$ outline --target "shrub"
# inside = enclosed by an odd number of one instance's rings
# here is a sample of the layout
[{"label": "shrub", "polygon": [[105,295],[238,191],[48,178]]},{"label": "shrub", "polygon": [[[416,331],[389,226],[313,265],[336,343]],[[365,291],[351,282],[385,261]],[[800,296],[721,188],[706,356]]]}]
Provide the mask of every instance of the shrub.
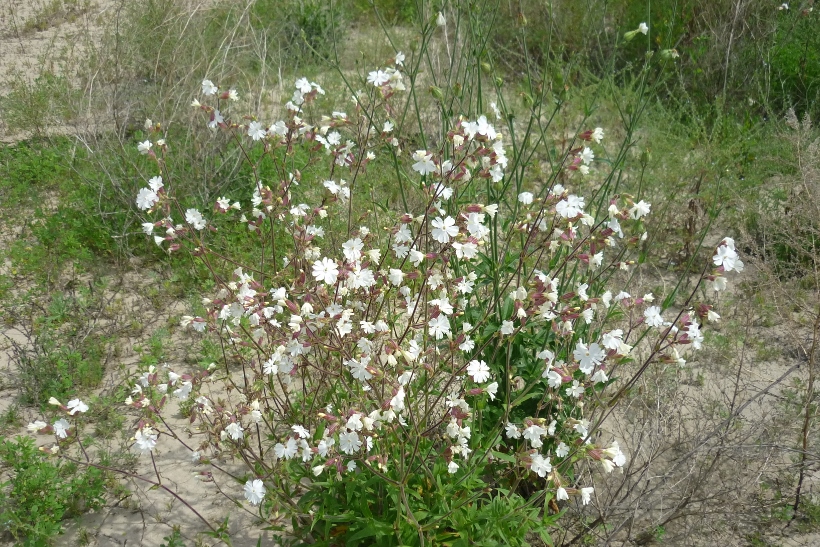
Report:
[{"label": "shrub", "polygon": [[[649,202],[621,191],[621,180],[652,74],[673,57],[670,51],[646,58],[637,77],[637,103],[625,106],[622,143],[609,146],[605,132],[582,115],[556,137],[550,123],[564,104],[565,93],[527,80],[520,104],[509,101],[486,46],[491,21],[461,5],[439,13],[419,13],[421,48],[406,56],[400,52],[360,78],[339,71],[348,88],[333,103],[349,107],[324,112],[322,86],[301,77],[278,121],[247,113],[235,90],[204,79],[193,103],[208,130],[193,131],[191,141],[234,158],[231,170],[246,187],[221,186],[222,193],[196,192],[188,170],[176,171],[174,156],[184,152],[162,123],[147,123],[127,152],[135,168],[129,181],[137,208],[145,213],[141,229],[165,252],[193,257],[210,272],[214,289],[202,290],[203,313],[182,318],[182,326],[216,338],[223,353],[213,365],[190,371],[144,363],[125,404],[139,416],[133,443],[137,450],[150,454],[172,438],[190,450],[203,480],[233,483],[220,492],[256,507],[265,526],[281,532],[285,540],[303,544],[524,544],[532,534],[546,541],[562,507],[595,503],[584,462],[607,473],[627,462],[618,440],[596,438],[607,415],[653,363],[683,364],[683,347],[701,347],[701,322],[715,318],[704,289],[724,290],[727,272],[743,269],[731,237],[706,256],[694,251],[670,295],[629,295],[631,275],[643,260]],[[196,444],[185,440],[162,419],[170,398],[190,401],[190,419],[202,435]],[[32,430],[60,433],[60,454],[76,439],[76,427],[63,418],[52,425],[34,424]],[[222,476],[221,459],[242,461],[243,472]],[[71,417],[79,401],[59,407]],[[157,479],[143,479],[174,494]],[[225,530],[205,521],[216,536]],[[237,238],[225,246],[224,232]],[[695,279],[684,294],[683,280]]]},{"label": "shrub", "polygon": [[[574,498],[587,505],[593,491],[576,472],[579,461],[596,461],[608,472],[626,461],[617,442],[598,446],[590,436],[602,424],[595,411],[618,374],[628,378],[612,402],[654,361],[683,362],[677,347],[701,344],[700,321],[711,316],[709,304],[694,304],[695,288],[668,320],[652,294],[636,297],[624,292],[619,272],[633,268],[651,205],[623,194],[605,199],[606,185],[588,202],[563,187],[588,172],[605,133],[599,128],[582,131],[559,153],[551,180],[526,192],[505,170],[520,157],[507,158],[504,139],[487,118],[448,120],[444,140],[406,158],[394,116],[405,88],[404,57],[398,52],[392,66],[372,71],[350,114],[337,112],[307,121],[323,88],[307,79],[298,80],[287,118],[270,125],[231,114],[230,92],[204,80],[200,108],[212,130],[231,134],[256,175],[250,205],[221,196],[207,216],[174,194],[166,141],[152,138],[138,144],[139,151],[156,163],[158,174],[137,194],[137,206],[158,216],[142,226],[158,245],[172,253],[187,251],[203,261],[217,282],[217,292],[205,300],[206,314],[183,318],[183,326],[218,335],[231,354],[223,363],[188,374],[147,367],[126,403],[142,414],[135,438],[138,449],[151,453],[168,430],[159,416],[169,394],[183,400],[195,397],[191,418],[207,436],[199,445],[188,447],[202,464],[230,455],[245,461],[244,496],[273,527],[284,527],[271,515],[283,513],[291,519],[290,535],[310,544],[415,543],[450,541],[522,544],[531,532],[547,538],[555,517],[544,505]],[[407,212],[373,209],[355,193],[367,179],[376,153],[392,158]],[[213,251],[209,242],[225,225],[245,223],[249,242],[258,250],[252,265]],[[725,238],[701,279],[719,290],[725,287],[724,272],[742,268],[731,239]],[[271,162],[273,175],[262,180],[257,171],[262,161]],[[639,355],[632,347],[646,338],[648,351]],[[231,362],[241,365],[241,379],[231,369]]]}]

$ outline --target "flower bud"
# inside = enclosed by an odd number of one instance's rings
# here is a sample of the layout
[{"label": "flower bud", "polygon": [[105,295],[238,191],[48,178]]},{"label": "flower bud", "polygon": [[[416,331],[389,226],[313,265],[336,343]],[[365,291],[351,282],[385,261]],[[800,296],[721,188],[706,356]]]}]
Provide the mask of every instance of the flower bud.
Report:
[{"label": "flower bud", "polygon": [[666,60],[673,60],[678,58],[679,54],[676,49],[667,49],[660,52],[661,59]]}]

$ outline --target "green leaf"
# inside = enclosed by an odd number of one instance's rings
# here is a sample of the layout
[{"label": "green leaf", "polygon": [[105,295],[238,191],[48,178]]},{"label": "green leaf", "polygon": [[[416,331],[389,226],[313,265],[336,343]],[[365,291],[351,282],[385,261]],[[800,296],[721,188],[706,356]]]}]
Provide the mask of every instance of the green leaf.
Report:
[{"label": "green leaf", "polygon": [[516,461],[515,457],[509,454],[497,451],[492,451],[493,456],[496,458],[509,463],[513,463],[513,465]]},{"label": "green leaf", "polygon": [[347,539],[347,542],[352,542],[369,537],[375,536],[379,533],[378,530],[371,526],[367,526],[367,527]]}]

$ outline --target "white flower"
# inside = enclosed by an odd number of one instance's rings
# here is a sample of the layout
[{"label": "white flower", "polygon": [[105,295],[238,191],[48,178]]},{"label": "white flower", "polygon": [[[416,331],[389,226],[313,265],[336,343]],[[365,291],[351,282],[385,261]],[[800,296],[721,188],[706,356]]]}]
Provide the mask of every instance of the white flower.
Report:
[{"label": "white flower", "polygon": [[297,454],[298,450],[298,444],[294,438],[289,438],[286,444],[278,443],[274,446],[274,451],[277,457],[286,459],[291,459]]},{"label": "white flower", "polygon": [[142,154],[148,154],[151,149],[153,145],[149,139],[145,141],[138,144],[138,151]]},{"label": "white flower", "polygon": [[148,188],[142,188],[138,193],[136,200],[136,204],[139,209],[143,210],[147,210],[151,208],[157,202],[159,198],[155,192]]},{"label": "white flower", "polygon": [[644,311],[644,315],[646,322],[646,324],[652,327],[659,327],[663,325],[664,321],[661,315],[661,309],[657,306],[651,306]]},{"label": "white flower", "polygon": [[492,382],[494,383],[489,384],[485,389],[491,401],[494,401],[499,386],[497,382]]},{"label": "white flower", "polygon": [[186,210],[185,218],[187,223],[191,224],[196,230],[201,230],[205,228],[207,223],[200,212],[196,209],[191,208]]},{"label": "white flower", "polygon": [[602,451],[612,462],[615,466],[622,467],[626,462],[626,456],[621,450],[617,441],[613,441],[612,445]]},{"label": "white flower", "polygon": [[348,261],[353,262],[360,260],[362,255],[363,243],[361,239],[357,237],[349,240],[343,243],[342,247],[343,253],[345,257]]},{"label": "white flower", "polygon": [[345,453],[350,455],[356,452],[361,448],[362,444],[358,434],[355,432],[344,432],[339,435],[339,448]]},{"label": "white flower", "polygon": [[490,367],[483,361],[473,360],[468,365],[467,369],[467,374],[472,377],[473,381],[477,383],[482,383],[487,381],[490,376]]},{"label": "white flower", "polygon": [[505,432],[506,436],[510,439],[517,439],[521,437],[521,433],[515,424],[511,423],[507,423],[505,427]]},{"label": "white flower", "polygon": [[532,458],[531,470],[535,473],[540,477],[546,477],[547,473],[551,472],[552,468],[549,457],[544,458],[541,454],[535,453]]},{"label": "white flower", "polygon": [[616,351],[620,348],[624,338],[624,331],[620,329],[614,329],[604,334],[601,338],[601,343],[606,349],[610,349]]},{"label": "white flower", "polygon": [[311,92],[312,88],[311,84],[307,78],[302,77],[295,81],[295,85],[296,89],[301,93],[305,94]]},{"label": "white flower", "polygon": [[554,370],[551,369],[546,371],[543,375],[547,380],[549,386],[557,390],[561,385],[563,381],[561,374]]},{"label": "white flower", "polygon": [[457,472],[459,468],[459,466],[456,462],[452,461],[448,464],[448,473],[453,474]]},{"label": "white flower", "polygon": [[726,289],[727,285],[727,278],[720,276],[722,277],[716,277],[712,282],[711,280],[711,285],[714,291],[721,291]]},{"label": "white flower", "polygon": [[27,425],[27,430],[32,433],[36,433],[47,426],[47,423],[37,420]]},{"label": "white flower", "polygon": [[436,24],[441,27],[446,25],[446,20],[442,12],[438,12],[438,14],[436,20]]},{"label": "white flower", "polygon": [[429,305],[438,307],[441,312],[442,313],[449,316],[454,313],[454,308],[445,295],[443,295],[439,298],[430,300]]},{"label": "white flower", "polygon": [[232,421],[225,429],[225,431],[232,440],[237,441],[243,438],[243,430],[242,426],[238,423]]},{"label": "white flower", "polygon": [[589,147],[585,147],[581,153],[580,157],[584,165],[589,165],[594,159],[594,153]]},{"label": "white flower", "polygon": [[263,500],[266,494],[266,490],[263,481],[259,479],[255,479],[253,480],[248,480],[244,486],[245,498],[253,505],[259,505]]},{"label": "white flower", "polygon": [[542,445],[541,436],[547,433],[547,430],[537,425],[533,424],[525,429],[523,432],[523,437],[531,443],[532,447],[536,448],[540,448]]},{"label": "white flower", "polygon": [[413,169],[422,175],[425,175],[435,173],[436,169],[435,163],[432,160],[432,154],[427,154],[426,150],[418,150],[413,155],[413,159],[416,163],[412,164]]},{"label": "white flower", "polygon": [[499,331],[503,335],[509,335],[513,333],[515,329],[513,322],[508,320],[503,321]]},{"label": "white flower", "polygon": [[141,452],[150,452],[156,447],[158,436],[151,427],[146,426],[139,430],[137,432],[135,436],[135,445]]},{"label": "white flower", "polygon": [[478,248],[476,244],[469,241],[463,244],[461,243],[453,242],[453,246],[456,251],[457,258],[461,259],[465,258],[469,260],[475,258],[478,252]]},{"label": "white flower", "polygon": [[570,195],[564,200],[559,201],[556,205],[556,212],[564,218],[574,218],[583,213],[583,209],[585,206],[585,198],[574,195]]},{"label": "white flower", "polygon": [[254,141],[258,141],[262,139],[266,136],[267,132],[263,127],[261,123],[257,121],[254,121],[249,124],[247,133]]},{"label": "white flower", "polygon": [[395,396],[391,399],[390,404],[391,409],[395,412],[401,412],[405,407],[405,394],[404,387],[400,386]]},{"label": "white flower", "polygon": [[213,82],[205,78],[202,82],[202,93],[207,96],[211,96],[216,94],[218,92],[218,88],[213,83]]},{"label": "white flower", "polygon": [[402,282],[405,274],[399,269],[390,268],[388,278],[391,284],[395,286],[399,286]]},{"label": "white flower", "polygon": [[310,432],[304,427],[300,425],[293,425],[291,428],[293,432],[297,434],[300,438],[305,439],[309,437],[310,436]]},{"label": "white flower", "polygon": [[371,379],[373,376],[367,369],[367,364],[363,361],[368,358],[362,358],[361,362],[355,359],[348,360],[343,363],[350,368],[351,373],[354,378],[358,380],[363,382]]},{"label": "white flower", "polygon": [[561,441],[556,449],[556,456],[560,458],[562,458],[566,456],[569,452],[569,447],[566,443],[562,442]]},{"label": "white flower", "polygon": [[348,420],[345,426],[348,430],[359,431],[363,428],[362,415],[358,413],[354,413]]},{"label": "white flower", "polygon": [[313,276],[319,281],[327,284],[328,285],[333,285],[336,283],[338,275],[338,267],[334,260],[325,257],[318,261],[314,262],[312,269]]},{"label": "white flower", "polygon": [[583,437],[586,438],[589,433],[588,429],[590,422],[587,420],[583,419],[574,424],[573,429],[577,432]]},{"label": "white flower", "polygon": [[451,329],[449,319],[443,314],[441,314],[435,318],[431,319],[428,325],[431,335],[435,336],[436,340],[440,340],[451,333]]},{"label": "white flower", "polygon": [[218,109],[215,109],[211,115],[212,119],[208,122],[208,128],[215,129],[219,124],[224,122],[224,119],[221,113]]},{"label": "white flower", "polygon": [[638,31],[645,35],[647,35],[649,29],[646,23],[645,22],[641,22],[638,28]]},{"label": "white flower", "polygon": [[579,398],[584,392],[584,387],[579,384],[578,380],[573,380],[573,385],[565,389],[565,393],[569,396],[576,398]]},{"label": "white flower", "polygon": [[579,363],[580,370],[585,374],[589,375],[596,366],[600,365],[607,355],[597,343],[593,343],[588,346],[579,340],[574,351],[573,356]]},{"label": "white flower", "polygon": [[561,501],[570,499],[567,490],[563,487],[558,487],[557,491],[556,492],[556,500]]},{"label": "white flower", "polygon": [[739,260],[739,258],[734,248],[733,241],[731,245],[721,245],[714,256],[713,261],[716,266],[722,266],[726,272],[734,270],[739,272],[743,270],[744,266],[743,262]]},{"label": "white flower", "polygon": [[164,186],[162,176],[156,176],[151,178],[148,182],[150,189],[154,191],[154,192],[158,192]]},{"label": "white flower", "polygon": [[367,79],[368,83],[372,83],[376,87],[381,87],[389,81],[389,77],[388,74],[381,70],[377,70],[369,73]]},{"label": "white flower", "polygon": [[78,399],[73,399],[68,402],[66,406],[69,410],[69,414],[73,416],[78,412],[85,413],[89,409],[88,405],[84,403]]},{"label": "white flower", "polygon": [[595,488],[591,487],[586,487],[580,489],[580,493],[582,500],[582,505],[586,505],[590,502],[591,496]]},{"label": "white flower", "polygon": [[639,219],[649,214],[650,212],[651,204],[650,204],[642,200],[637,203],[633,205],[629,212],[632,219]]},{"label": "white flower", "polygon": [[70,427],[70,423],[66,419],[62,418],[53,423],[53,427],[55,435],[60,439],[65,439],[68,435],[68,430]]},{"label": "white flower", "polygon": [[433,239],[443,244],[449,243],[451,237],[457,236],[459,232],[459,228],[455,225],[455,221],[452,217],[448,216],[445,218],[438,217],[431,222],[432,228],[433,226],[432,235]]},{"label": "white flower", "polygon": [[603,369],[598,369],[593,375],[591,379],[594,383],[606,383],[609,379],[606,373]]},{"label": "white flower", "polygon": [[591,137],[593,141],[597,142],[595,143],[600,143],[601,141],[604,137],[604,131],[601,127],[596,127],[593,132]]},{"label": "white flower", "polygon": [[530,192],[523,192],[518,195],[518,199],[522,204],[527,205],[531,204],[533,201],[534,195]]}]

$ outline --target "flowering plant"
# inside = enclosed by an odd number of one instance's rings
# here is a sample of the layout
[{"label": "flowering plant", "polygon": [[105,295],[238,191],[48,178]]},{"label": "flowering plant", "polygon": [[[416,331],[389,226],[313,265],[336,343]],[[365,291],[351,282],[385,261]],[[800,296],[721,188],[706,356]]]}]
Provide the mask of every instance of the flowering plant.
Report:
[{"label": "flowering plant", "polygon": [[[315,82],[299,78],[283,119],[270,123],[229,112],[239,95],[205,80],[193,106],[205,114],[208,129],[229,134],[248,161],[254,180],[243,196],[218,197],[209,213],[183,204],[165,164],[169,150],[157,124],[138,148],[157,168],[136,197],[136,206],[149,215],[142,228],[165,252],[190,252],[211,271],[217,289],[203,298],[204,313],[183,317],[182,326],[220,339],[225,352],[223,362],[195,372],[150,367],[135,380],[126,404],[141,415],[134,436],[134,448],[149,455],[174,439],[190,449],[195,464],[210,464],[230,456],[245,464],[245,476],[230,492],[257,508],[265,523],[307,543],[350,544],[374,541],[405,544],[474,539],[522,544],[530,532],[546,538],[563,502],[591,503],[595,490],[577,473],[579,461],[597,462],[606,473],[624,465],[627,455],[615,439],[598,445],[591,434],[603,424],[595,409],[613,401],[654,361],[684,362],[682,347],[702,345],[701,320],[717,317],[710,305],[686,301],[674,316],[649,293],[639,297],[626,293],[623,272],[638,267],[632,256],[646,236],[644,222],[652,206],[627,194],[588,199],[571,192],[574,177],[589,176],[605,134],[600,127],[580,132],[556,169],[567,182],[535,183],[526,191],[507,174],[522,158],[508,157],[504,133],[484,115],[448,121],[442,141],[408,153],[409,135],[401,131],[399,101],[408,87],[403,54],[397,53],[388,65],[367,74],[365,91],[355,93],[351,113],[315,114],[325,90]],[[725,273],[743,268],[731,239],[724,238],[700,279],[718,290],[725,288]],[[403,201],[375,212],[366,180],[392,165]],[[168,397],[192,401],[191,420],[198,432],[195,443],[185,441],[162,419]],[[241,257],[254,248],[254,261],[244,262],[212,244],[216,233],[238,223],[244,230]],[[204,471],[204,480],[223,481],[219,473]],[[492,114],[501,119],[500,107],[491,103]],[[621,390],[609,400],[611,385]]]}]

